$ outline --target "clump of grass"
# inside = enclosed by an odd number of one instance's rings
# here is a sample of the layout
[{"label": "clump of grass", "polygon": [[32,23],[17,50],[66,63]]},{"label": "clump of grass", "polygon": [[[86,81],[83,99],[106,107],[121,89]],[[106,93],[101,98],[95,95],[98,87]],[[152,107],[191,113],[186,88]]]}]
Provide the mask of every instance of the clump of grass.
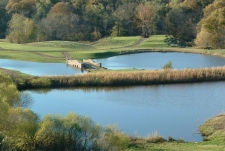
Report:
[{"label": "clump of grass", "polygon": [[162,137],[159,135],[157,131],[153,131],[155,132],[151,135],[149,134],[147,138],[147,142],[150,143],[156,143],[165,142],[166,140]]}]

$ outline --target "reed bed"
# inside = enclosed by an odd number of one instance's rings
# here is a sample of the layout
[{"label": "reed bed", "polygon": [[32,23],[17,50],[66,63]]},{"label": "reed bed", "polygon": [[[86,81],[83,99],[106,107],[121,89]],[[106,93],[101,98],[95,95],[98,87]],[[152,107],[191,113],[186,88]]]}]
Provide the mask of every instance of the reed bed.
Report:
[{"label": "reed bed", "polygon": [[17,85],[19,89],[28,88],[56,87],[63,87],[86,86],[120,86],[143,85],[163,84],[182,83],[202,82],[211,81],[220,81],[225,80],[225,66],[221,67],[205,68],[196,69],[192,69],[176,70],[172,69],[156,70],[149,71],[145,70],[140,71],[116,71],[100,72],[88,73],[83,75],[65,76],[57,76],[37,77],[33,77],[19,78],[13,79]]}]

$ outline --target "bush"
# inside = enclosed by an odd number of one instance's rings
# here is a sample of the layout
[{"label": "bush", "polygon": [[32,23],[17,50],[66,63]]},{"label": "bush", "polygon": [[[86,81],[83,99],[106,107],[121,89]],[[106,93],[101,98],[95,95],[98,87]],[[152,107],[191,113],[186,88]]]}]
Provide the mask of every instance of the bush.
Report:
[{"label": "bush", "polygon": [[46,87],[51,86],[51,81],[47,78],[34,78],[30,80],[30,82],[33,88],[34,87]]},{"label": "bush", "polygon": [[170,61],[162,67],[164,68],[162,69],[172,69],[173,68],[172,65],[172,61]]}]

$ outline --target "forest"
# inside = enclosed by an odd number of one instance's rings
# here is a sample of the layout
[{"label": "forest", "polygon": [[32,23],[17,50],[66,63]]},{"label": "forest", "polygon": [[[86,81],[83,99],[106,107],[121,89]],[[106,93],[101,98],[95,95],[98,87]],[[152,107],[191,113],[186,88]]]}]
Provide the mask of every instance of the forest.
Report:
[{"label": "forest", "polygon": [[144,37],[148,37],[152,35],[162,34],[171,36],[171,40],[180,45],[189,46],[196,45],[203,48],[225,48],[225,0],[0,0],[0,39],[6,39],[10,42],[17,43],[26,43],[52,40],[75,41],[95,41],[101,38],[112,36],[133,36],[140,35]]}]

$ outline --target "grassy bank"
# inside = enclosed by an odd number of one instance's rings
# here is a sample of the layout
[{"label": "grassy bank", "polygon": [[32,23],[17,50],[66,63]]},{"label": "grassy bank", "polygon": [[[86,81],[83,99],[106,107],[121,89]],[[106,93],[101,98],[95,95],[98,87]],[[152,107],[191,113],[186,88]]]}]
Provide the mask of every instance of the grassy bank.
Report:
[{"label": "grassy bank", "polygon": [[154,51],[155,52],[175,52],[194,53],[212,55],[220,56],[225,57],[225,50],[214,50],[200,49],[193,47],[187,48],[171,47],[166,41],[167,36],[163,35],[155,35],[145,39],[141,38],[140,36],[126,37],[110,37],[99,40],[95,42],[80,42],[58,41],[52,41],[42,42],[23,44],[16,44],[5,42],[4,41],[0,42],[0,58],[7,58],[17,60],[22,60],[38,62],[65,62],[65,58],[62,52],[69,52],[74,58],[79,60],[86,59],[91,59],[104,58],[124,54],[131,53],[150,52]]},{"label": "grassy bank", "polygon": [[183,142],[179,140],[174,140],[171,138],[166,141],[162,142],[154,143],[150,143],[149,144],[148,139],[143,139],[141,140],[140,138],[133,142],[133,145],[128,149],[125,151],[224,151],[225,149],[225,114],[221,114],[211,118],[204,123],[200,126],[200,132],[204,137],[204,141],[202,142]]}]

